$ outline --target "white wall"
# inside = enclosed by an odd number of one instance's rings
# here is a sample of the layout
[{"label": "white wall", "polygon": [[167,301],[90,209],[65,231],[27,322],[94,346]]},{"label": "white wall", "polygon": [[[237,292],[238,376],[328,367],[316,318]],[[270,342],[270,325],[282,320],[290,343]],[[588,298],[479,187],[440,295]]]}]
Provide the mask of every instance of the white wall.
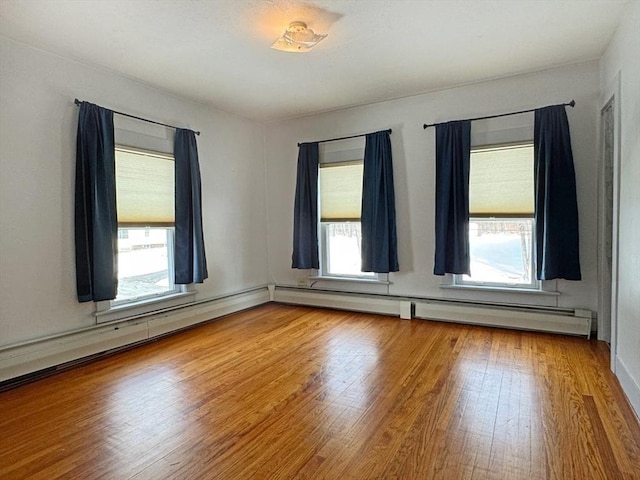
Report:
[{"label": "white wall", "polygon": [[[205,239],[210,279],[198,287],[198,300],[264,285],[267,280],[267,261],[265,211],[264,127],[260,124],[180,99],[110,72],[89,67],[0,37],[0,347],[95,325],[94,304],[78,304],[76,299],[73,227],[75,139],[78,109],[72,101],[77,98],[117,110],[203,132],[197,137],[202,178]],[[116,128],[136,131],[151,142],[172,145],[173,130],[115,117]]]},{"label": "white wall", "polygon": [[636,411],[640,416],[640,188],[640,2],[636,1],[631,2],[615,35],[601,60],[601,87],[607,90],[620,73],[620,97],[615,104],[620,107],[620,152],[619,229],[618,236],[619,260],[617,277],[618,297],[613,299],[618,314],[617,329],[617,353],[615,364],[615,370],[624,388]]},{"label": "white wall", "polygon": [[[200,300],[265,284],[293,285],[308,272],[290,270],[293,202],[298,142],[392,128],[398,223],[400,272],[390,275],[389,293],[404,296],[461,298],[462,294],[439,288],[441,278],[432,275],[434,204],[434,131],[422,129],[422,124],[518,110],[576,99],[576,109],[568,109],[577,175],[583,282],[557,281],[558,297],[526,297],[518,295],[464,294],[470,298],[597,310],[596,244],[597,134],[599,86],[606,87],[621,71],[621,116],[620,263],[619,271],[617,372],[634,406],[640,412],[640,189],[640,5],[634,1],[599,65],[590,63],[525,75],[269,125],[266,129],[260,124],[180,99],[110,72],[93,68],[0,37],[0,347],[95,325],[93,304],[78,304],[75,297],[73,230],[73,184],[77,109],[72,100],[76,97],[119,110],[202,131],[198,141],[202,172],[204,221],[210,278],[198,288]],[[504,141],[532,133],[532,114],[473,123],[473,142]],[[116,118],[118,130],[133,130],[152,143],[171,144],[171,130]]]},{"label": "white wall", "polygon": [[[279,285],[297,285],[297,280],[309,272],[291,270],[292,223],[296,172],[297,142],[318,140],[393,128],[391,138],[393,148],[400,272],[389,275],[391,283],[388,292],[392,295],[459,298],[565,307],[582,307],[597,311],[596,243],[597,237],[597,133],[599,78],[597,61],[584,64],[498,80],[427,94],[273,124],[268,126],[266,143],[267,173],[269,260],[270,281]],[[558,296],[536,296],[517,294],[492,294],[454,291],[440,288],[442,278],[433,275],[435,158],[434,128],[423,130],[423,124],[515,111],[564,102],[576,99],[576,107],[568,110],[576,171],[580,222],[580,251],[583,280],[579,282],[557,281]],[[476,144],[522,139],[523,135],[533,139],[533,113],[475,122],[472,126],[472,142]]]}]

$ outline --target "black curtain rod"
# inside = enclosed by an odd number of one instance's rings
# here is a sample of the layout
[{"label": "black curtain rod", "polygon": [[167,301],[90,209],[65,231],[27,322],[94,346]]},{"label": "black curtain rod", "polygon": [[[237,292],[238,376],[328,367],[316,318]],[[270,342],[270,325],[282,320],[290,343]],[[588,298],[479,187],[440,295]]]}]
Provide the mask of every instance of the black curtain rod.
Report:
[{"label": "black curtain rod", "polygon": [[[356,138],[368,135],[370,133],[366,133],[362,134],[359,134],[355,135],[329,139],[321,140],[313,142],[306,142],[298,143],[298,147],[304,143],[323,143],[336,141],[349,139],[354,138]],[[375,132],[370,132],[373,133],[387,132],[390,134],[392,133],[392,129],[386,129],[388,130],[383,130]]]},{"label": "black curtain rod", "polygon": [[[110,110],[114,113],[123,116],[154,124],[163,126],[175,129],[181,128],[182,127],[177,127],[159,122],[147,119],[129,114],[120,112],[114,110]],[[83,101],[81,101],[76,98],[73,102],[77,105],[80,106]],[[199,131],[193,132],[197,135],[201,135]]]},{"label": "black curtain rod", "polygon": [[[532,112],[538,109],[529,109],[515,112],[499,114],[487,116],[473,118],[468,120],[472,121],[488,119],[520,114],[525,113]],[[561,104],[553,105],[554,106],[570,106],[573,108],[575,105],[575,100],[571,100],[570,102]],[[429,127],[432,127],[443,124],[449,122],[440,122],[438,123],[428,124],[424,124],[423,127],[425,129]]]}]

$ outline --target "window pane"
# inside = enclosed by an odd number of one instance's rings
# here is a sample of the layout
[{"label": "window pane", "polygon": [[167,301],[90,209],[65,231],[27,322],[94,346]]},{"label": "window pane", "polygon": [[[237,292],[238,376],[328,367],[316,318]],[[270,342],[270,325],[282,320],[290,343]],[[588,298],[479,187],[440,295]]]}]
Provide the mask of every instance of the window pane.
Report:
[{"label": "window pane", "polygon": [[533,279],[532,244],[533,219],[471,219],[469,233],[471,265],[471,276],[463,275],[460,283],[475,283],[530,287],[537,287],[537,282]]},{"label": "window pane", "polygon": [[118,292],[115,302],[169,293],[175,290],[172,275],[168,274],[172,271],[171,241],[173,233],[173,228],[153,227],[149,228],[119,228],[118,237]]},{"label": "window pane", "polygon": [[361,233],[360,222],[340,222],[336,223],[324,223],[326,256],[324,268],[324,273],[330,275],[334,275],[375,277],[376,274],[372,272],[361,272]]}]

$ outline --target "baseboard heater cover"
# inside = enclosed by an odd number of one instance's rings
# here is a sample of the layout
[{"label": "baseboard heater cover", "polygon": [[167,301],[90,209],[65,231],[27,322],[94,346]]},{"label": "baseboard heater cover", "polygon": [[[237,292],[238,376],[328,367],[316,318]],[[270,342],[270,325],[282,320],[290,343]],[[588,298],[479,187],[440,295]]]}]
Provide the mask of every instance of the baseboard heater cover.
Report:
[{"label": "baseboard heater cover", "polygon": [[266,287],[198,303],[192,306],[182,306],[172,311],[165,311],[142,317],[110,324],[98,325],[93,328],[14,346],[5,347],[0,350],[0,383],[5,381],[102,353],[158,337],[196,324],[260,305],[269,302],[269,293]]},{"label": "baseboard heater cover", "polygon": [[[499,327],[575,335],[591,336],[591,321],[590,312],[582,310],[575,311],[571,314],[563,314],[558,312],[519,308],[500,308],[483,305],[478,306],[423,302],[415,302],[415,314],[417,318]],[[588,318],[585,313],[589,314]]]},{"label": "baseboard heater cover", "polygon": [[324,291],[305,289],[275,287],[270,290],[265,287],[199,303],[112,324],[98,325],[89,329],[0,349],[0,383],[5,381],[61,365],[94,355],[139,343],[209,320],[274,301],[281,303],[350,310],[409,318],[413,317],[434,320],[567,334],[589,336],[591,328],[591,312],[587,310],[575,310],[573,315],[567,312],[549,311],[521,308],[494,307],[481,304],[463,304],[452,301],[428,301],[424,299],[379,295]]},{"label": "baseboard heater cover", "polygon": [[275,288],[274,301],[282,303],[341,309],[397,316],[407,318],[407,303],[410,302],[414,308],[413,317],[432,320],[536,331],[573,335],[583,335],[589,338],[591,331],[591,312],[587,310],[542,309],[533,307],[505,306],[494,306],[486,304],[478,304],[448,300],[428,300],[417,298],[398,297],[389,295],[373,295],[292,288]]},{"label": "baseboard heater cover", "polygon": [[337,292],[290,288],[275,288],[274,300],[280,303],[330,308],[371,313],[375,313],[396,316],[400,316],[400,311],[401,305],[399,299],[390,296]]}]

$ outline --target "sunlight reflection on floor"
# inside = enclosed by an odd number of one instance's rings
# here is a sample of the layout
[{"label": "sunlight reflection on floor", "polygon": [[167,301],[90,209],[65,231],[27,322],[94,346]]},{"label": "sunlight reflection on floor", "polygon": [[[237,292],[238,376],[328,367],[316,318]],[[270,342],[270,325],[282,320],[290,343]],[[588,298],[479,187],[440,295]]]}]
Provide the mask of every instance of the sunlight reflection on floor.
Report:
[{"label": "sunlight reflection on floor", "polygon": [[364,337],[361,331],[342,330],[328,342],[326,350],[326,357],[323,362],[327,393],[325,400],[337,405],[360,408],[364,408],[369,404],[372,385],[371,373],[375,371],[379,360],[379,351],[375,339]]},{"label": "sunlight reflection on floor", "polygon": [[102,416],[106,431],[114,431],[113,442],[110,435],[101,442],[96,442],[97,448],[104,449],[103,454],[111,458],[114,464],[122,464],[126,471],[126,464],[143,455],[150,455],[159,444],[179,443],[186,429],[187,420],[184,415],[185,393],[182,391],[177,373],[170,366],[157,366],[134,375],[122,377],[113,387],[104,404],[104,412]]}]

